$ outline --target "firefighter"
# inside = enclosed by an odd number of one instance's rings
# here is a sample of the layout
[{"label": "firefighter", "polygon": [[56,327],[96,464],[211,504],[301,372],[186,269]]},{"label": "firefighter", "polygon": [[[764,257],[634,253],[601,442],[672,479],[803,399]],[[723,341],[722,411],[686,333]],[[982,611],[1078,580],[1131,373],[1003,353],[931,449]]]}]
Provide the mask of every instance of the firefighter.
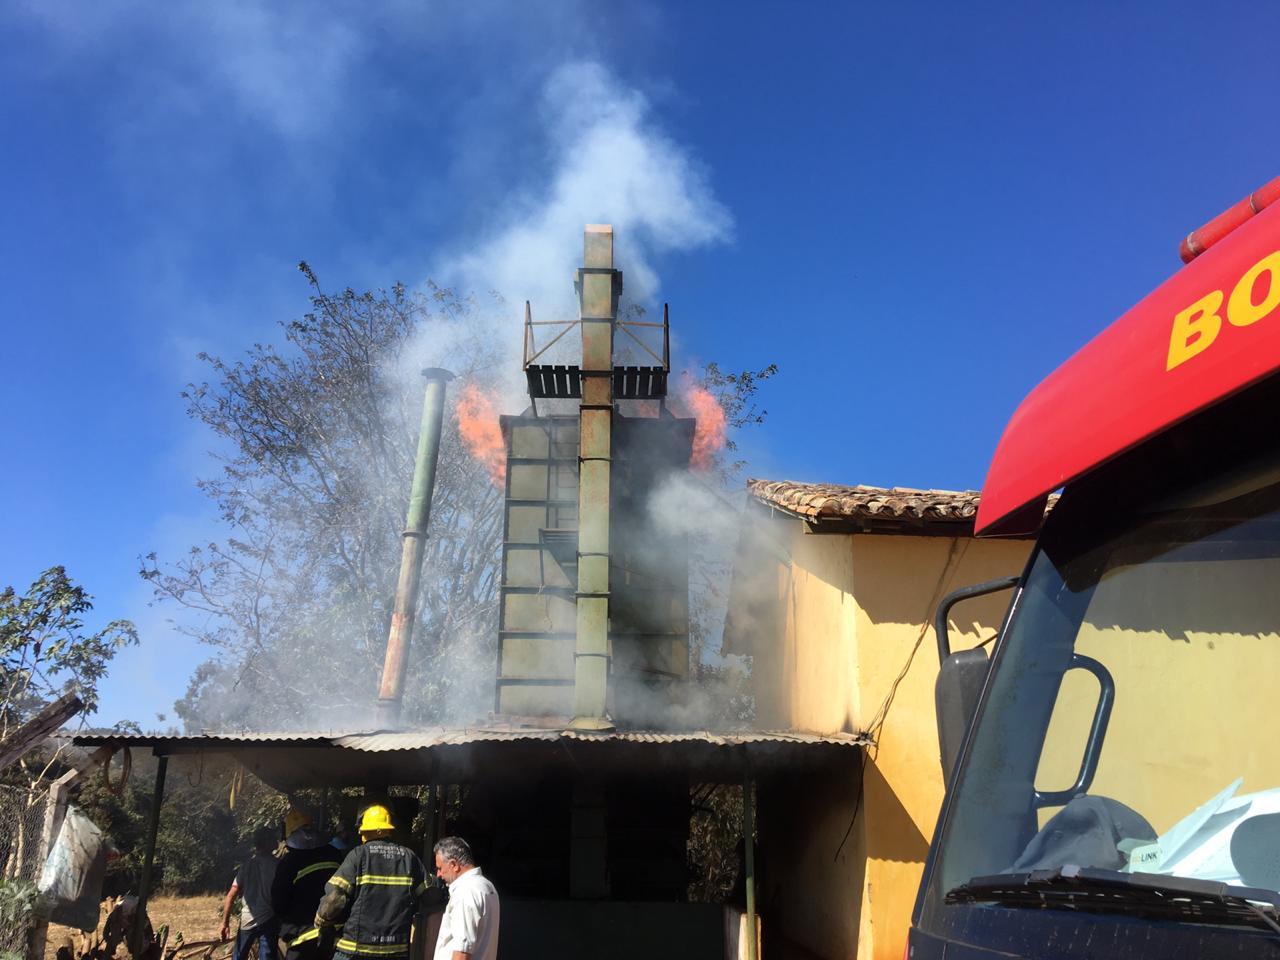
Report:
[{"label": "firefighter", "polygon": [[411,925],[427,886],[426,870],[419,857],[410,849],[389,839],[394,829],[388,808],[374,804],[364,811],[360,824],[361,844],[352,850],[328,882],[314,921],[323,930],[342,924],[342,930],[336,937],[336,958],[355,960],[394,960],[408,957]]},{"label": "firefighter", "polygon": [[286,851],[277,868],[271,890],[272,907],[281,924],[280,935],[287,946],[286,960],[323,960],[319,932],[313,922],[317,907],[324,893],[325,884],[339,867],[341,856],[314,827],[310,814],[297,808],[291,808],[285,818]]}]

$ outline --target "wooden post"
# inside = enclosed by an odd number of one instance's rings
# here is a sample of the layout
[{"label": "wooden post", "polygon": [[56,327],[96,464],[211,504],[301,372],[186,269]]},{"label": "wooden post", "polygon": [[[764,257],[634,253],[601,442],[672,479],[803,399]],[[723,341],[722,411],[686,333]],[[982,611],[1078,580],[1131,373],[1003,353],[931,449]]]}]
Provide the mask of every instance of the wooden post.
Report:
[{"label": "wooden post", "polygon": [[438,827],[437,804],[438,787],[433,783],[428,786],[426,806],[427,810],[425,821],[424,857],[430,871],[431,867],[434,846],[438,839]]},{"label": "wooden post", "polygon": [[744,850],[746,929],[748,960],[758,960],[759,948],[757,937],[754,844],[754,816],[752,790],[752,778],[748,767],[744,776],[743,789],[743,828]]},{"label": "wooden post", "polygon": [[131,938],[130,951],[135,958],[140,957],[143,947],[142,943],[146,925],[146,909],[151,886],[154,856],[161,809],[163,800],[168,757],[161,754],[158,763],[152,805],[149,821],[137,907]]},{"label": "wooden post", "polygon": [[[433,848],[437,838],[437,827],[436,806],[438,789],[435,783],[427,784],[427,792],[425,804],[425,824],[422,859],[429,876],[433,873]],[[435,944],[428,943],[427,933],[429,922],[428,912],[420,899],[418,912],[415,919],[411,952],[411,956],[416,960],[426,960]]]},{"label": "wooden post", "polygon": [[42,743],[68,720],[83,708],[83,702],[73,690],[47,706],[0,744],[0,771],[8,766]]}]

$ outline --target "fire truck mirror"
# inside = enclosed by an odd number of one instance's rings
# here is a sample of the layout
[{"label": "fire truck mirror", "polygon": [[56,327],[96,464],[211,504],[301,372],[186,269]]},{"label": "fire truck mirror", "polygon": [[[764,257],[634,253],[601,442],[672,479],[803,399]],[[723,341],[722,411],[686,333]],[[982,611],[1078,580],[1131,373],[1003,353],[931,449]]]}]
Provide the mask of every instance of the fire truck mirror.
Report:
[{"label": "fire truck mirror", "polygon": [[935,685],[935,701],[941,761],[944,779],[949,779],[958,757],[987,675],[989,662],[984,648],[976,648],[952,653],[943,660]]}]

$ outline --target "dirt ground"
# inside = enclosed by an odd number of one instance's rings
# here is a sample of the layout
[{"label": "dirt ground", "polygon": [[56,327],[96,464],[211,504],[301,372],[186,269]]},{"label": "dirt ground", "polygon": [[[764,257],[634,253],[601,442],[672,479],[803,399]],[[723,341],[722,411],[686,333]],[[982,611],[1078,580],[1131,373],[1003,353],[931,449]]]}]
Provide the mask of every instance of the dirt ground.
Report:
[{"label": "dirt ground", "polygon": [[[189,897],[159,896],[152,900],[147,911],[156,929],[165,924],[169,925],[171,938],[180,932],[187,942],[215,938],[219,933],[223,896],[209,895]],[[57,925],[50,925],[46,947],[46,960],[54,960],[57,948],[67,942],[71,935],[79,932]],[[233,933],[236,918],[233,914]]]}]

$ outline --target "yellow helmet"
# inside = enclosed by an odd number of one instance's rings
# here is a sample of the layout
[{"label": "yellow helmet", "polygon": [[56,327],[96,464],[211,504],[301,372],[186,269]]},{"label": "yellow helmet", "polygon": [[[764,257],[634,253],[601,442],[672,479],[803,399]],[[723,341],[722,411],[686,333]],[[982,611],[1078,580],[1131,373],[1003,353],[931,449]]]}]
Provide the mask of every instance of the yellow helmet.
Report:
[{"label": "yellow helmet", "polygon": [[377,831],[392,830],[393,826],[389,810],[384,806],[376,804],[367,808],[363,813],[359,829],[361,834]]},{"label": "yellow helmet", "polygon": [[284,820],[286,837],[292,834],[295,830],[312,824],[312,818],[310,814],[303,810],[292,806],[287,813]]}]

